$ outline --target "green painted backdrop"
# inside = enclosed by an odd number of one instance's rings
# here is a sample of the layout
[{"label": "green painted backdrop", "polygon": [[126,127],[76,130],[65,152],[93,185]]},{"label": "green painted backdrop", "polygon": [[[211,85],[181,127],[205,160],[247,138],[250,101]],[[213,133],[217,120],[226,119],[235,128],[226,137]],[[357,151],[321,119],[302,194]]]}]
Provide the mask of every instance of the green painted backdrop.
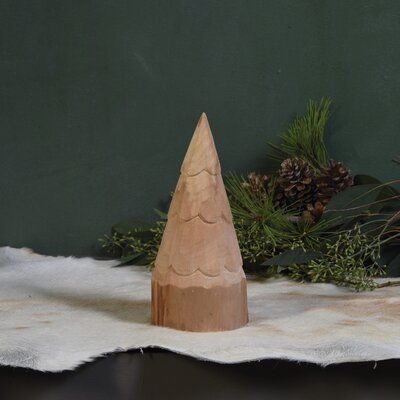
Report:
[{"label": "green painted backdrop", "polygon": [[27,246],[48,254],[94,254],[97,239],[115,222],[128,217],[153,219],[152,208],[158,207],[175,185],[180,164],[199,115],[203,110],[208,113],[224,170],[248,171],[266,166],[267,139],[274,141],[295,114],[303,112],[307,99],[330,95],[335,100],[334,115],[329,128],[328,145],[332,155],[345,161],[356,172],[363,171],[384,179],[393,178],[398,171],[389,159],[400,151],[399,129],[400,125],[400,1],[342,0],[219,1],[47,0],[27,1],[2,0],[0,4],[0,136],[1,197],[0,204],[0,245]]}]

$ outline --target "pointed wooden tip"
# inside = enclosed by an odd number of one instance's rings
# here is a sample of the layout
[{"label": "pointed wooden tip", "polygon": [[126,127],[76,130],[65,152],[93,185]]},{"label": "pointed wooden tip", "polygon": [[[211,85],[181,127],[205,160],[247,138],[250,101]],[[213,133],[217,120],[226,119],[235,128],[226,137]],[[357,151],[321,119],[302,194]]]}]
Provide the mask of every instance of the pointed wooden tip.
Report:
[{"label": "pointed wooden tip", "polygon": [[204,170],[213,175],[216,175],[221,173],[220,165],[211,130],[206,114],[203,112],[200,117],[183,162],[181,169],[182,174],[190,176],[196,175]]},{"label": "pointed wooden tip", "polygon": [[197,127],[201,127],[200,126],[207,129],[211,132],[211,130],[206,113],[204,112],[203,111],[198,121],[197,126]]}]

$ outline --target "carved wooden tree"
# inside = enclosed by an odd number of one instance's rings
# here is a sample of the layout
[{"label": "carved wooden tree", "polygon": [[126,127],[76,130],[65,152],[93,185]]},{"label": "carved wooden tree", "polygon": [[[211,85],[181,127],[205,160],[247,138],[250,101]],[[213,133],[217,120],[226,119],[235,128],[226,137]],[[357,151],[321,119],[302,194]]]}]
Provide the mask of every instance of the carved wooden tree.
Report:
[{"label": "carved wooden tree", "polygon": [[232,220],[231,212],[222,178],[220,165],[207,117],[203,112],[198,123],[181,168],[181,174],[169,210],[167,223],[155,264],[152,280],[152,324],[188,331],[216,331],[236,329],[246,324],[248,320],[246,280],[242,267],[242,260]]}]

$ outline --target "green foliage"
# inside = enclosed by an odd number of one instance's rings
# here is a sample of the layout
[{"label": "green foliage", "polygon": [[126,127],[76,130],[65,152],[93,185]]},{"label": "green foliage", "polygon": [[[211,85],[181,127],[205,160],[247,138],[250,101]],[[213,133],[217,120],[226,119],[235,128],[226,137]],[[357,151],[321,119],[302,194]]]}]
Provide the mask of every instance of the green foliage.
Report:
[{"label": "green foliage", "polygon": [[319,103],[311,100],[309,102],[305,116],[297,117],[289,126],[286,132],[281,135],[281,144],[277,145],[268,142],[273,151],[269,156],[273,159],[281,161],[287,158],[300,158],[310,163],[315,169],[319,169],[319,167],[327,165],[329,159],[327,150],[324,141],[325,128],[329,118],[330,111],[331,100],[322,98]]},{"label": "green foliage", "polygon": [[[249,263],[260,264],[271,271],[282,272],[295,280],[317,282],[330,282],[338,285],[351,287],[357,290],[367,290],[376,288],[377,284],[373,281],[374,277],[381,276],[385,270],[385,265],[380,258],[381,247],[400,236],[400,230],[396,225],[400,217],[395,218],[394,212],[373,220],[368,208],[372,205],[370,194],[372,187],[367,184],[358,190],[349,190],[346,196],[340,195],[332,205],[340,220],[332,229],[332,219],[322,219],[315,223],[305,222],[297,212],[276,208],[272,200],[275,184],[273,179],[263,190],[252,191],[244,178],[232,174],[225,178],[225,183],[241,252],[244,260]],[[111,255],[121,259],[121,264],[128,263],[153,265],[160,244],[166,221],[162,219],[153,227],[135,221],[114,225],[111,236],[105,236],[102,240],[103,248]],[[363,213],[351,214],[350,218],[342,218],[340,212],[346,213],[355,203]],[[379,225],[378,235],[375,226],[373,236],[369,232],[372,222]],[[396,261],[397,257],[396,252],[388,261]],[[373,184],[373,189],[376,193],[377,184]],[[158,213],[161,217],[165,218],[165,213]],[[380,189],[386,185],[379,184]]]},{"label": "green foliage", "polygon": [[[294,264],[307,264],[313,260],[322,257],[323,253],[319,251],[311,250],[305,250],[299,246],[298,248],[287,250],[283,252],[278,255],[271,258],[262,263],[261,265],[268,266],[278,265],[284,267],[290,266]],[[283,268],[280,269],[283,270]]]},{"label": "green foliage", "polygon": [[[379,261],[381,245],[386,243],[382,240],[383,228],[388,221],[384,217],[380,223],[379,234],[369,235],[365,228],[370,224],[370,210],[384,185],[380,184],[368,184],[348,189],[335,197],[331,207],[332,215],[314,223],[309,223],[292,211],[275,208],[273,200],[274,182],[263,191],[252,192],[242,177],[231,174],[225,181],[239,243],[244,260],[254,263],[260,263],[268,268],[274,267],[275,271],[287,273],[292,279],[315,282],[329,282],[359,290],[368,290],[378,287],[372,278],[383,275],[386,266]],[[390,235],[384,240],[393,241],[393,228]]]},{"label": "green foliage", "polygon": [[111,235],[105,235],[100,240],[102,247],[107,254],[113,257],[120,259],[120,265],[134,262],[137,265],[148,265],[153,266],[166,224],[166,220],[159,220],[154,227],[149,227],[145,225],[140,226],[123,223],[118,224],[113,227]]},{"label": "green foliage", "polygon": [[322,219],[330,224],[331,226],[335,225],[339,225],[358,217],[368,212],[373,204],[377,199],[380,192],[381,185],[377,183],[373,184],[366,184],[353,186],[335,195],[328,204],[324,212]]},{"label": "green foliage", "polygon": [[365,290],[372,290],[378,286],[372,278],[385,275],[385,269],[379,262],[380,255],[379,244],[372,244],[370,239],[366,235],[362,233],[360,228],[357,224],[354,228],[339,235],[335,241],[325,244],[326,248],[324,253],[320,258],[312,259],[309,263],[303,264],[293,264],[288,267],[288,275],[295,280],[305,281],[334,283],[340,286],[348,286],[358,291]]},{"label": "green foliage", "polygon": [[225,182],[239,244],[244,260],[253,263],[257,263],[274,256],[287,249],[293,249],[299,247],[306,249],[314,249],[320,247],[320,241],[332,235],[327,231],[325,222],[312,223],[301,219],[297,213],[286,209],[276,208],[273,201],[274,181],[272,181],[265,192],[252,192],[245,184],[245,180],[234,173],[225,178]]},{"label": "green foliage", "polygon": [[[268,273],[281,272],[296,280],[316,282],[329,282],[359,290],[367,290],[400,283],[396,282],[377,284],[373,278],[381,276],[387,271],[393,276],[400,276],[400,193],[392,186],[400,184],[400,180],[384,183],[367,175],[359,175],[354,178],[355,185],[336,194],[329,202],[321,218],[306,218],[306,214],[289,208],[280,208],[274,200],[277,181],[275,175],[267,176],[254,173],[248,179],[232,174],[224,178],[242,257],[246,263],[256,265]],[[287,158],[300,158],[311,164],[317,171],[328,163],[329,158],[324,142],[324,134],[329,115],[330,100],[323,99],[318,103],[310,101],[305,115],[296,119],[281,137],[281,145],[270,145],[274,151],[272,157],[280,161]],[[135,221],[114,225],[110,236],[106,235],[100,240],[106,253],[121,260],[121,264],[128,263],[153,265],[156,257],[166,223],[166,214],[157,210],[159,221],[153,226]]]}]

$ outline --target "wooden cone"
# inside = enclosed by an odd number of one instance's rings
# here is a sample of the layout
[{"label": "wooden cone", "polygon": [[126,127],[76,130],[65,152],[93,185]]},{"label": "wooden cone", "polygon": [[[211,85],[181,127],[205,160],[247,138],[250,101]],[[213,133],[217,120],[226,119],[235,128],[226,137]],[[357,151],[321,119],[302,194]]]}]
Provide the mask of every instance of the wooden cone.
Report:
[{"label": "wooden cone", "polygon": [[152,324],[188,331],[219,331],[236,329],[248,323],[246,279],[242,267],[242,260],[232,220],[231,212],[221,174],[221,169],[207,117],[203,112],[198,123],[181,168],[181,174],[169,210],[167,223],[156,260],[152,278]]}]

